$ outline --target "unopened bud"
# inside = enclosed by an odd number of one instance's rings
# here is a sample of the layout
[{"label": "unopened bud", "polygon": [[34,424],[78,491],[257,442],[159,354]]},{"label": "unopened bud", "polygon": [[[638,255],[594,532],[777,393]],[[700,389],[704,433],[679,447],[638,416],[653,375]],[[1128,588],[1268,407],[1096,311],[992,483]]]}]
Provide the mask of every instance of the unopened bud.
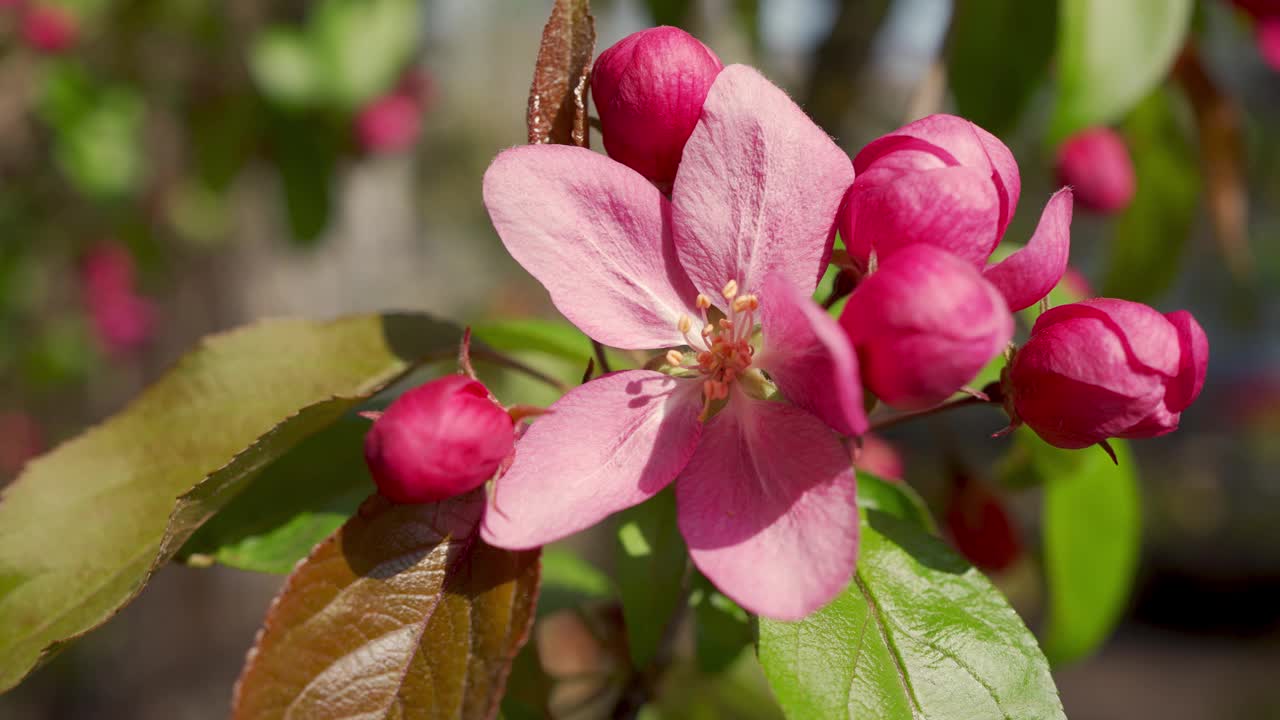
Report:
[{"label": "unopened bud", "polygon": [[1075,201],[1085,207],[1100,213],[1114,213],[1127,207],[1135,194],[1136,186],[1135,172],[1130,155],[1122,137],[1112,129],[1100,127],[1081,132],[1066,140],[1059,149],[1056,170],[1059,182],[1073,187]]}]

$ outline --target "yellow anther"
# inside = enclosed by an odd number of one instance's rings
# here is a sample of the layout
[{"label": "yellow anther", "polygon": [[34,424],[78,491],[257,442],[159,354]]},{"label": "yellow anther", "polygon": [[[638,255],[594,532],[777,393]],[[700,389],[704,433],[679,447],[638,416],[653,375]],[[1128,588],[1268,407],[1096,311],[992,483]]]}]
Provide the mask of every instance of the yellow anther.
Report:
[{"label": "yellow anther", "polygon": [[668,351],[666,355],[667,363],[672,366],[678,366],[682,364],[684,360],[683,353],[674,349]]},{"label": "yellow anther", "polygon": [[729,330],[734,327],[734,322],[726,318],[722,318],[719,320],[719,324],[722,329]]},{"label": "yellow anther", "polygon": [[704,326],[701,332],[702,336],[707,337],[713,335],[716,331],[714,325],[709,323]]},{"label": "yellow anther", "polygon": [[692,319],[686,314],[681,314],[678,321],[678,329],[683,334],[687,334],[692,329]]},{"label": "yellow anther", "polygon": [[704,294],[699,293],[696,299],[696,307],[701,310],[705,310],[710,308],[712,303],[710,297]]},{"label": "yellow anther", "polygon": [[732,304],[732,308],[735,313],[741,313],[749,310],[753,311],[759,307],[759,302],[755,295],[742,295],[734,299]]},{"label": "yellow anther", "polygon": [[732,300],[737,296],[739,289],[738,283],[734,280],[729,280],[721,291],[726,300]]},{"label": "yellow anther", "polygon": [[748,306],[751,311],[755,311],[759,308],[760,304],[758,296],[754,294],[751,294],[746,296],[749,300],[749,306]]}]

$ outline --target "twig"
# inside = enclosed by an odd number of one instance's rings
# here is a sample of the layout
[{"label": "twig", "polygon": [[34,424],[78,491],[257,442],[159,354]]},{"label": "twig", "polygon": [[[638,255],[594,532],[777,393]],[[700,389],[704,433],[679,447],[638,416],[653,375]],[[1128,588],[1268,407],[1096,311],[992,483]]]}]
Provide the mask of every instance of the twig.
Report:
[{"label": "twig", "polygon": [[570,386],[557,379],[504,354],[485,348],[471,348],[471,354],[472,358],[479,358],[500,366],[519,372],[548,385],[562,393],[570,392]]},{"label": "twig", "polygon": [[612,372],[606,356],[606,352],[604,346],[599,342],[593,339],[592,343],[598,367],[602,374],[607,374]]},{"label": "twig", "polygon": [[923,410],[897,414],[882,419],[871,424],[871,431],[879,431],[911,420],[934,415],[960,407],[983,404],[995,404],[994,400],[981,398],[973,396],[968,396],[948,402]]}]

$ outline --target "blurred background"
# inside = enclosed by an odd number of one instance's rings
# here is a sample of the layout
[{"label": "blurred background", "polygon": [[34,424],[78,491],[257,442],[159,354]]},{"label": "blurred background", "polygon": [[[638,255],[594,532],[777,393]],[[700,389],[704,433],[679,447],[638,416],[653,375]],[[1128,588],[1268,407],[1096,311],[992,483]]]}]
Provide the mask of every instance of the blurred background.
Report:
[{"label": "blurred background", "polygon": [[[0,483],[15,476],[25,461],[116,411],[203,336],[272,315],[322,317],[381,309],[422,309],[461,320],[554,314],[543,291],[505,255],[480,203],[480,176],[498,150],[525,142],[525,104],[547,0],[0,0]],[[1098,653],[1057,673],[1066,708],[1072,719],[1246,720],[1280,718],[1280,291],[1280,72],[1267,66],[1254,35],[1255,15],[1224,0],[1201,0],[1192,20],[1194,43],[1181,51],[1170,78],[1121,125],[1139,171],[1134,205],[1117,217],[1076,211],[1071,262],[1101,293],[1194,312],[1209,333],[1212,355],[1205,392],[1174,435],[1133,444],[1142,492],[1142,547],[1136,584],[1118,631]],[[956,63],[1034,66],[1054,37],[1032,18],[990,23],[947,0],[594,0],[599,52],[633,30],[672,23],[694,32],[727,62],[753,63],[789,92],[851,154],[876,137],[929,112],[958,111],[1003,137],[1020,161],[1024,199],[1007,237],[1027,239],[1056,181],[1050,131],[1054,68],[1020,88],[999,85],[957,96]],[[0,701],[2,719],[224,717],[231,686],[280,577],[172,566],[114,621],[73,647]],[[960,468],[996,488],[1009,441],[988,438],[1002,423],[990,409],[977,408],[886,434],[904,459],[906,478],[944,515]],[[1045,604],[1036,586],[1037,490],[999,491],[1017,548],[994,576],[1034,628]]]}]

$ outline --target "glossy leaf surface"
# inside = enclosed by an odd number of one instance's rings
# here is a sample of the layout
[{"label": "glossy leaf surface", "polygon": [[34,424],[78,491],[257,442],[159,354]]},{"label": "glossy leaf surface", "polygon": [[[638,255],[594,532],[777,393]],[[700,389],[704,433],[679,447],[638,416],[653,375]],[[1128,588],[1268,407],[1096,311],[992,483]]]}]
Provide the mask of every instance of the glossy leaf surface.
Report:
[{"label": "glossy leaf surface", "polygon": [[156,567],[173,555],[199,526],[243,490],[267,465],[415,366],[438,353],[453,353],[459,333],[452,326],[417,315],[353,316],[329,322],[291,321],[265,322],[209,338],[120,413],[34,462],[0,497],[0,691],[13,686],[57,643],[72,639],[105,622],[140,590]]},{"label": "glossy leaf surface", "polygon": [[478,537],[478,522],[484,506],[483,489],[458,498],[431,505],[395,505],[375,495],[345,525],[298,567],[274,602],[236,688],[232,718],[446,718],[466,720],[495,717],[512,662],[527,638],[533,621],[538,581],[538,551],[515,552],[489,547]]},{"label": "glossy leaf surface", "polygon": [[1047,662],[1034,638],[994,585],[937,539],[915,525],[871,509],[864,517],[859,565],[853,583],[829,605],[795,624],[759,620],[759,657],[774,690],[788,718],[837,718],[890,720],[1020,718],[1064,718]]}]

